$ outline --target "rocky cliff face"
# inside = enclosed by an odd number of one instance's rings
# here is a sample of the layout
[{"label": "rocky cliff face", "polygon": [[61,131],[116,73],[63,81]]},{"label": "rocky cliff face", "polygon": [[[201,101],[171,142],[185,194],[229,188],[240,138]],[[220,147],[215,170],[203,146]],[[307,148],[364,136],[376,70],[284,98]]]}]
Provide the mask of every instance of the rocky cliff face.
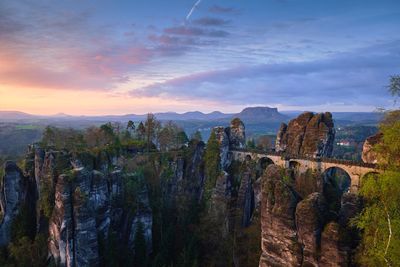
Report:
[{"label": "rocky cliff face", "polygon": [[295,193],[282,179],[281,170],[276,165],[271,165],[266,169],[266,174],[263,179],[261,203],[261,218],[262,240],[261,239],[262,254],[260,260],[260,267],[273,266],[300,266],[302,261],[302,249],[300,244],[297,239],[297,233],[295,217],[296,206],[299,201],[299,197]]},{"label": "rocky cliff face", "polygon": [[17,217],[23,210],[28,211],[34,209],[33,201],[35,194],[29,190],[33,189],[32,182],[29,178],[24,176],[20,168],[13,162],[7,161],[4,167],[5,173],[2,179],[0,195],[1,220],[0,221],[0,246],[6,245],[10,242],[11,234],[11,228],[12,224],[17,218]]},{"label": "rocky cliff face", "polygon": [[306,112],[292,120],[287,124],[282,124],[277,136],[275,150],[284,153],[291,155],[299,155],[309,157],[327,157],[331,156],[333,148],[333,143],[335,134],[332,116],[330,112],[315,114],[310,112]]},{"label": "rocky cliff face", "polygon": [[[300,176],[289,170],[284,171],[274,165],[269,165],[266,170],[262,179],[261,216],[262,240],[262,253],[259,266],[352,266],[352,258],[358,243],[358,233],[348,225],[350,219],[361,211],[361,201],[356,195],[348,193],[338,194],[341,204],[338,212],[331,209],[329,204],[326,200],[325,191],[304,193],[300,194],[296,189],[296,180]],[[310,188],[320,188],[317,186],[310,186]]]},{"label": "rocky cliff face", "polygon": [[55,192],[55,205],[49,225],[50,245],[50,251],[57,265],[64,266],[94,266],[99,264],[98,243],[98,234],[96,220],[96,216],[105,216],[102,214],[95,214],[96,208],[101,202],[93,206],[91,200],[94,195],[92,184],[94,176],[92,172],[82,167],[73,170],[72,174],[66,175],[59,175]]},{"label": "rocky cliff face", "polygon": [[232,155],[230,152],[230,145],[229,132],[230,132],[229,128],[225,128],[225,127],[220,126],[218,127],[212,128],[215,133],[218,141],[220,145],[220,150],[221,168],[222,170],[226,170],[230,165],[232,160]]},{"label": "rocky cliff face", "polygon": [[231,121],[231,124],[229,128],[229,134],[230,148],[233,149],[240,149],[245,147],[246,143],[245,128],[244,123],[238,118],[236,118]]},{"label": "rocky cliff face", "polygon": [[[120,242],[132,247],[134,236],[131,232],[136,230],[138,223],[143,224],[148,252],[151,253],[152,239],[152,212],[148,198],[148,192],[145,185],[139,185],[140,202],[139,207],[134,214],[130,214],[124,202],[125,193],[127,189],[123,179],[125,174],[120,171],[117,161],[108,156],[96,159],[92,156],[83,154],[73,154],[63,151],[44,150],[33,145],[28,151],[25,161],[25,169],[23,173],[14,162],[6,162],[0,197],[0,203],[2,214],[2,219],[0,223],[0,245],[7,245],[10,241],[11,229],[14,221],[23,219],[18,217],[21,212],[25,213],[23,220],[28,218],[38,233],[49,234],[49,254],[57,266],[98,266],[101,260],[99,240],[106,241],[110,232],[117,231]],[[96,166],[103,171],[94,170]]]},{"label": "rocky cliff face", "polygon": [[374,150],[373,152],[373,146],[381,142],[381,141],[383,137],[382,133],[378,133],[375,135],[371,136],[366,139],[363,145],[362,158],[363,162],[367,163],[371,163],[375,164],[378,163],[378,159],[377,154]]},{"label": "rocky cliff face", "polygon": [[297,229],[298,240],[302,247],[302,265],[307,266],[318,266],[318,260],[319,256],[318,253],[321,242],[321,235],[325,221],[327,217],[327,205],[324,196],[319,193],[312,193],[305,199],[299,202],[296,208],[296,213],[295,213]]},{"label": "rocky cliff face", "polygon": [[225,127],[219,126],[212,129],[215,133],[220,145],[221,168],[226,171],[229,167],[232,161],[232,155],[230,150],[236,149],[240,149],[245,148],[246,142],[245,131],[245,127],[243,123],[240,119],[236,118],[231,121],[230,127]]},{"label": "rocky cliff face", "polygon": [[[23,219],[18,217],[23,210],[26,218],[30,218],[33,227],[32,240],[38,232],[48,237],[48,249],[50,261],[58,266],[107,266],[108,250],[117,251],[121,249],[130,253],[130,263],[137,249],[143,254],[143,243],[137,248],[137,239],[143,240],[147,258],[153,253],[154,225],[154,218],[158,219],[158,225],[175,223],[177,218],[181,220],[190,213],[192,205],[201,203],[204,191],[204,157],[205,143],[200,142],[193,144],[183,153],[152,157],[136,155],[130,158],[112,156],[107,152],[100,152],[97,157],[86,153],[71,153],[67,151],[57,151],[31,146],[25,158],[25,168],[23,172],[14,162],[7,162],[5,166],[5,174],[2,178],[0,197],[1,216],[0,227],[0,246],[7,246],[10,242],[13,222]],[[157,211],[152,210],[155,204]],[[156,228],[158,239],[160,234]],[[160,245],[156,243],[158,250]]]}]

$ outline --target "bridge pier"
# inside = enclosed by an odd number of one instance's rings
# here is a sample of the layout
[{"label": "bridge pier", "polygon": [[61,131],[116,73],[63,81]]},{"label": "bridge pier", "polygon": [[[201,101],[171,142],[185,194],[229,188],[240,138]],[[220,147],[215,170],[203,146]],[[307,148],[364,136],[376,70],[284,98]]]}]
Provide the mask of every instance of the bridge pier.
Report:
[{"label": "bridge pier", "polygon": [[351,182],[350,189],[349,189],[351,193],[355,193],[358,192],[358,191],[360,187],[360,176],[358,175],[351,175],[350,178],[351,178]]}]

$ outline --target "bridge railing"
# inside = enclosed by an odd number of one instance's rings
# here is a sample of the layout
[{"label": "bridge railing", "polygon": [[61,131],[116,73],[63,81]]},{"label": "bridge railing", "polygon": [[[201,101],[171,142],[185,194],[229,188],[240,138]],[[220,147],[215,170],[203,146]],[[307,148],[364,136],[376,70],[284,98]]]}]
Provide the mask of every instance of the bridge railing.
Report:
[{"label": "bridge railing", "polygon": [[263,154],[277,156],[282,156],[282,153],[274,151],[268,151],[257,149],[252,149],[240,148],[236,148],[230,151],[235,151],[248,153]]},{"label": "bridge railing", "polygon": [[292,155],[284,153],[272,151],[267,151],[255,149],[235,149],[231,151],[235,151],[248,153],[263,154],[267,156],[269,155],[272,156],[280,156],[282,159],[287,160],[308,160],[317,162],[321,162],[338,164],[356,166],[376,169],[379,167],[375,164],[369,163],[365,163],[361,161],[357,161],[341,159],[322,157],[315,157],[300,155]]},{"label": "bridge railing", "polygon": [[365,163],[361,161],[346,160],[342,159],[330,158],[322,157],[324,158],[320,158],[320,159],[322,162],[339,164],[356,166],[370,168],[376,169],[379,167],[375,164],[369,163]]}]

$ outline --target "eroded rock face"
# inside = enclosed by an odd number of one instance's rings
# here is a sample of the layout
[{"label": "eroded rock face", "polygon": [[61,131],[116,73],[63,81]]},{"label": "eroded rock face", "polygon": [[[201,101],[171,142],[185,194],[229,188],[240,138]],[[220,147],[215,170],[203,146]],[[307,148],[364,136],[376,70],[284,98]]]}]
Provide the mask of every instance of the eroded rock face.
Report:
[{"label": "eroded rock face", "polygon": [[136,235],[139,224],[141,224],[146,244],[147,252],[149,255],[152,251],[152,235],[153,217],[152,210],[150,206],[147,189],[144,188],[139,194],[139,206],[137,211],[131,224],[129,243],[135,250],[134,243],[135,235]]},{"label": "eroded rock face", "polygon": [[244,123],[238,118],[236,118],[231,121],[230,129],[229,127],[229,132],[230,148],[233,149],[240,149],[245,147],[246,143],[245,128]]},{"label": "eroded rock face", "polygon": [[201,201],[204,191],[204,184],[205,180],[204,171],[204,161],[203,156],[204,158],[205,145],[203,142],[199,142],[196,146],[192,157],[190,161],[185,164],[186,166],[185,177],[187,177],[186,184],[186,193],[193,196],[197,203]]},{"label": "eroded rock face", "polygon": [[341,207],[338,220],[329,222],[324,228],[321,239],[321,251],[320,266],[355,266],[354,255],[360,240],[358,230],[349,226],[349,221],[362,211],[362,202],[360,197],[352,193],[344,193],[341,199]]},{"label": "eroded rock face", "polygon": [[259,267],[276,266],[300,266],[302,259],[302,251],[300,243],[297,240],[297,230],[295,220],[295,210],[299,199],[293,191],[283,182],[280,168],[275,165],[269,165],[266,170],[263,178],[261,208],[261,218],[262,238],[261,242],[262,250]]},{"label": "eroded rock face", "polygon": [[212,193],[210,209],[208,213],[212,215],[212,217],[217,218],[220,223],[220,231],[224,237],[228,234],[231,229],[230,214],[229,204],[231,197],[231,182],[228,173],[224,172],[218,177],[216,181],[216,185]]},{"label": "eroded rock face", "polygon": [[215,133],[220,146],[220,150],[221,168],[223,170],[227,170],[231,163],[232,159],[232,157],[230,151],[229,127],[227,128],[223,127],[218,127],[212,128]]},{"label": "eroded rock face", "polygon": [[347,256],[345,252],[341,249],[340,240],[340,235],[341,233],[339,224],[336,222],[331,222],[326,225],[322,234],[321,241],[321,261],[320,259],[321,266],[327,266],[331,267],[338,266],[349,266],[347,260]]},{"label": "eroded rock face", "polygon": [[313,193],[309,195],[308,194],[307,198],[298,203],[296,210],[296,222],[298,235],[298,239],[301,243],[303,248],[303,266],[318,266],[318,253],[320,246],[320,240],[323,227],[325,222],[327,207],[325,200],[322,194],[318,193]]},{"label": "eroded rock face", "polygon": [[52,217],[49,224],[49,233],[50,237],[49,246],[49,250],[57,265],[64,266],[72,266],[75,260],[74,253],[74,246],[75,244],[74,239],[73,214],[72,191],[72,186],[69,179],[71,179],[66,175],[61,175],[58,179],[55,196],[55,205]]},{"label": "eroded rock face", "polygon": [[218,141],[220,145],[220,150],[221,166],[222,170],[227,171],[232,162],[232,154],[229,150],[240,149],[245,148],[246,142],[245,131],[245,127],[243,123],[240,119],[236,118],[231,121],[230,127],[221,127],[223,126],[214,127],[213,130],[216,135]]},{"label": "eroded rock face", "polygon": [[139,198],[141,202],[136,213],[132,216],[128,216],[121,203],[124,193],[122,171],[114,171],[107,176],[96,170],[92,171],[82,167],[77,167],[68,175],[59,175],[55,191],[55,204],[49,224],[49,233],[50,237],[49,250],[56,264],[60,266],[96,266],[100,265],[99,240],[106,240],[111,227],[117,227],[111,231],[117,230],[122,242],[129,242],[125,245],[132,246],[134,235],[132,235],[132,240],[128,237],[134,232],[139,222],[143,225],[149,253],[151,252],[152,238],[152,211],[149,203],[147,190],[141,192]]},{"label": "eroded rock face", "polygon": [[28,182],[28,178],[24,177],[22,172],[20,168],[13,162],[7,161],[4,166],[5,170],[5,174],[2,178],[2,182],[0,194],[1,222],[0,220],[0,246],[6,245],[9,243],[10,239],[11,224],[17,216],[24,205],[26,205],[26,201],[28,197],[29,192],[28,191],[29,186]]},{"label": "eroded rock face", "polygon": [[255,207],[254,198],[254,192],[251,178],[250,173],[247,172],[243,173],[243,174],[241,178],[241,182],[238,193],[237,202],[237,207],[239,211],[240,226],[243,227],[247,227],[249,226],[251,222],[251,218]]},{"label": "eroded rock face", "polygon": [[94,208],[91,204],[90,197],[92,189],[91,187],[93,176],[92,172],[84,168],[75,169],[75,181],[76,186],[73,190],[72,201],[73,206],[74,234],[74,240],[75,244],[74,249],[76,266],[94,266],[98,265],[100,261],[98,251],[99,251],[97,227],[96,226],[96,215],[93,208]]},{"label": "eroded rock face", "polygon": [[377,164],[378,162],[377,152],[373,151],[373,146],[381,142],[382,142],[383,135],[382,133],[378,133],[375,135],[371,136],[366,139],[363,145],[362,158],[363,162],[368,163],[370,163]]},{"label": "eroded rock face", "polygon": [[[33,226],[36,222],[37,213],[39,226],[33,236],[37,233],[49,233],[48,245],[50,261],[58,266],[102,266],[104,262],[101,254],[108,244],[115,241],[108,240],[110,234],[121,247],[130,249],[134,252],[135,233],[141,224],[147,247],[147,253],[151,255],[153,239],[153,212],[149,198],[150,194],[146,178],[138,182],[139,177],[134,169],[126,170],[121,167],[120,163],[123,159],[113,158],[104,153],[97,157],[85,154],[71,153],[64,151],[45,150],[32,146],[27,154],[24,172],[19,169],[15,163],[10,162],[6,164],[4,179],[0,202],[4,217],[0,223],[0,241],[6,246],[10,240],[10,226],[13,220],[27,203],[36,205],[28,207],[32,214]],[[164,169],[171,177],[161,180],[169,182],[162,184],[163,201],[168,198],[173,202],[173,207],[180,207],[180,201],[184,200],[190,205],[192,201],[201,202],[204,189],[204,143],[200,142],[192,145],[188,156],[175,156],[169,159],[169,165],[154,160],[156,168]],[[133,164],[141,165],[141,159],[129,159],[138,161]],[[127,193],[132,194],[131,199],[127,199]],[[129,201],[135,198],[135,203]]]},{"label": "eroded rock face", "polygon": [[[50,242],[49,247],[51,253],[56,263],[62,266],[95,266],[99,264],[97,223],[95,211],[97,206],[102,205],[101,198],[98,205],[92,207],[93,196],[97,193],[92,192],[91,186],[92,182],[93,174],[84,168],[74,169],[74,173],[70,175],[61,175],[58,179],[55,192],[55,205],[49,225]],[[103,217],[103,213],[97,216]]]},{"label": "eroded rock face", "polygon": [[260,210],[262,195],[262,177],[260,177],[253,183],[254,199],[254,206],[255,210]]},{"label": "eroded rock face", "polygon": [[353,257],[360,239],[357,229],[350,227],[349,223],[362,209],[362,201],[356,194],[346,193],[337,196],[340,205],[338,210],[331,202],[327,203],[328,195],[323,192],[311,192],[307,194],[307,190],[298,195],[295,181],[299,174],[287,170],[285,171],[274,165],[268,166],[262,179],[261,216],[262,240],[262,253],[259,266],[354,266]]},{"label": "eroded rock face", "polygon": [[349,225],[350,220],[356,216],[362,209],[362,202],[360,197],[351,193],[344,193],[341,199],[341,206],[337,220],[328,222],[324,227],[321,237],[321,243],[319,265],[322,266],[356,266],[354,260],[354,256],[357,246],[359,243],[360,237],[357,229],[353,228]]},{"label": "eroded rock face", "polygon": [[306,112],[291,121],[287,124],[282,124],[277,136],[275,148],[276,151],[292,155],[299,155],[309,157],[328,157],[332,155],[334,137],[335,135],[334,126],[331,113],[328,112],[324,113],[315,114],[311,112]]}]

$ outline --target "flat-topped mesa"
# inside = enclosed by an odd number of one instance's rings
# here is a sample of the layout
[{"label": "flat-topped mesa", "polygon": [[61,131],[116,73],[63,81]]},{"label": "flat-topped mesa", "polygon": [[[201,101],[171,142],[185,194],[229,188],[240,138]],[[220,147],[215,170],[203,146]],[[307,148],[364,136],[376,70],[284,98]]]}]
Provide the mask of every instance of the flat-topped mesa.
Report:
[{"label": "flat-topped mesa", "polygon": [[332,153],[335,134],[334,125],[331,112],[315,114],[311,112],[304,112],[296,118],[291,120],[288,124],[282,123],[282,124],[277,136],[275,147],[276,152],[279,152],[290,155],[296,155],[315,158],[316,157],[330,157]]}]

